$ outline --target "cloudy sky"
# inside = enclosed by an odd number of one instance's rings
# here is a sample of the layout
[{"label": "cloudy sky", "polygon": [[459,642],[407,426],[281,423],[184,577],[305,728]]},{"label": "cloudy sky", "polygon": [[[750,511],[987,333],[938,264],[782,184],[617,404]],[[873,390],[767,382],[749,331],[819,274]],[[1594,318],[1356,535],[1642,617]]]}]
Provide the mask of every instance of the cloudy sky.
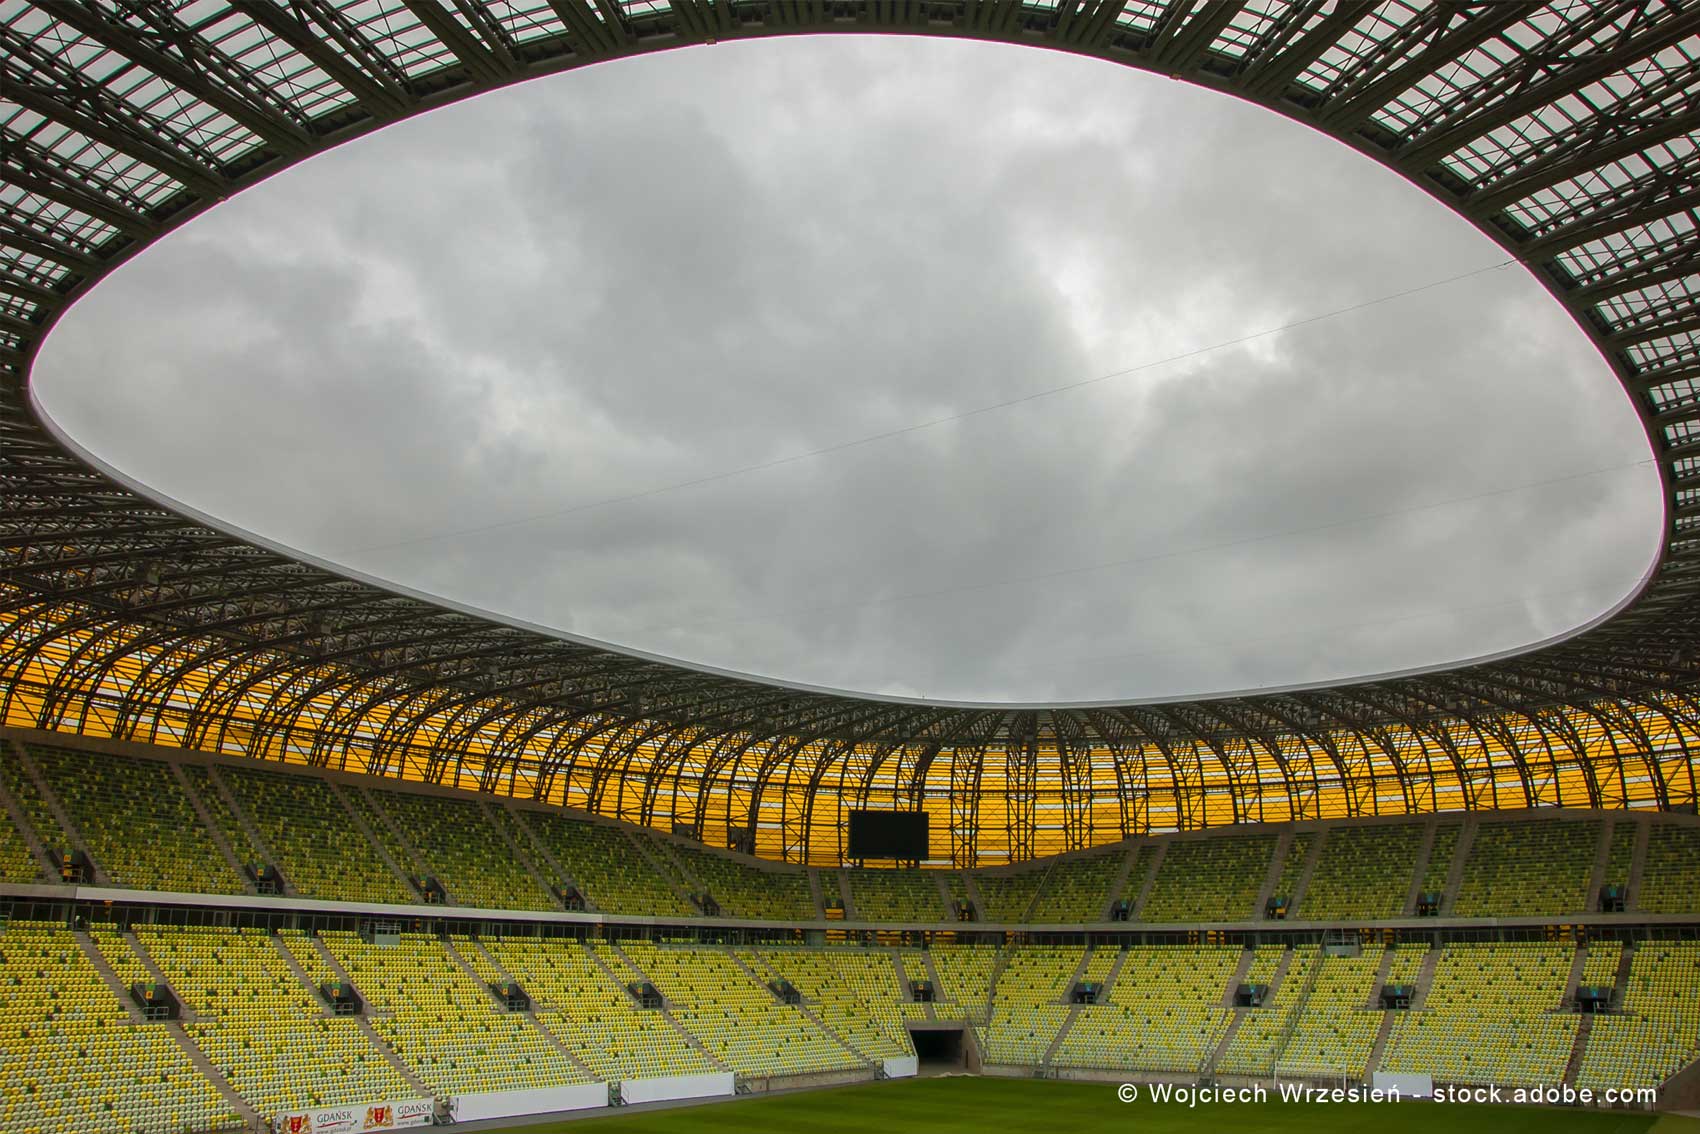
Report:
[{"label": "cloudy sky", "polygon": [[696,48],[542,80],[440,111],[321,156],[220,207],[122,269],[75,308],[48,341],[35,375],[42,406],[71,436],[128,475],[226,521],[387,579],[580,635],[786,680],[909,696],[1020,701],[1163,697],[1340,678],[1462,659],[1559,634],[1614,605],[1636,584],[1656,548],[1656,478],[1626,398],[1568,318],[1505,254],[1407,184],[1336,143],[1260,110],[1183,84],[1059,55],[984,44],[813,38]]}]

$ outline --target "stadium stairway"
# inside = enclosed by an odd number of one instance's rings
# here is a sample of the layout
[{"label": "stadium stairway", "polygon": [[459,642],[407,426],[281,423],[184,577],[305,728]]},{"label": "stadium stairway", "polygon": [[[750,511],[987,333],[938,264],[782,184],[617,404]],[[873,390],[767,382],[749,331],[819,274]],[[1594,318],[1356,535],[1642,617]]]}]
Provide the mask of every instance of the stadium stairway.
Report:
[{"label": "stadium stairway", "polygon": [[1423,834],[1413,862],[1412,871],[1406,896],[1402,911],[1405,916],[1414,916],[1422,891],[1430,860],[1433,854],[1439,826],[1438,820],[1431,818],[1423,826]]},{"label": "stadium stairway", "polygon": [[[208,780],[230,814],[234,816],[243,834],[267,863],[277,866],[278,860],[245,809],[241,806],[217,763],[209,763],[206,767]],[[296,892],[285,878],[284,892],[289,895]]]},{"label": "stadium stairway", "polygon": [[1635,952],[1630,944],[1626,943],[1621,951],[1618,967],[1615,974],[1613,989],[1613,1006],[1619,1006],[1624,1004],[1629,991],[1629,983]]},{"label": "stadium stairway", "polygon": [[[355,1023],[369,1044],[401,1077],[419,1097],[432,1098],[434,1093],[376,1032],[363,1013],[354,1016]],[[315,982],[304,966],[301,960],[282,937],[274,934],[271,940],[292,972],[318,1003],[323,998]],[[298,939],[310,943],[317,958],[334,975],[353,989],[364,1000],[364,996],[329,950],[323,946],[315,934]],[[335,1014],[329,1003],[323,1005],[321,1014],[328,1017]]]},{"label": "stadium stairway", "polygon": [[[138,961],[146,970],[152,979],[172,988],[172,983],[153,957],[149,954],[139,937],[133,930],[125,930],[121,936]],[[198,1019],[198,1015],[194,1008],[179,995],[181,1018],[188,1020]]]},{"label": "stadium stairway", "polygon": [[526,846],[530,848],[535,862],[540,862],[560,881],[577,889],[587,911],[598,912],[600,908],[586,891],[585,882],[566,869],[526,817],[525,809],[513,808],[509,812],[515,830],[524,836]]},{"label": "stadium stairway", "polygon": [[1636,822],[1636,835],[1632,855],[1630,873],[1626,885],[1625,910],[1634,910],[1639,908],[1642,884],[1648,852],[1652,823],[1644,817],[1637,817]]},{"label": "stadium stairway", "polygon": [[847,871],[840,869],[832,872],[834,876],[837,892],[842,903],[846,920],[859,920],[852,894]]},{"label": "stadium stairway", "polygon": [[819,870],[813,867],[807,867],[804,872],[808,885],[811,899],[817,917],[825,921],[825,906]]},{"label": "stadium stairway", "polygon": [[268,1128],[267,1119],[262,1117],[254,1106],[241,1096],[188,1034],[180,1020],[165,1021],[162,1026],[205,1079],[213,1085],[227,1104],[247,1122],[252,1129],[261,1130]]},{"label": "stadium stairway", "polygon": [[1571,1005],[1574,992],[1581,983],[1590,949],[1584,944],[1576,946],[1571,967],[1563,991],[1564,1001],[1557,1010],[1568,1010]]},{"label": "stadium stairway", "polygon": [[[816,1028],[854,1058],[869,1067],[877,1067],[879,1062],[859,1050],[841,1034],[827,1023],[811,1006],[806,998],[802,998],[793,1007]],[[723,951],[756,983],[766,989],[770,987],[768,982],[783,979],[757,952],[751,950],[750,955],[762,966],[760,972],[753,968],[739,951],[728,948]]]},{"label": "stadium stairway", "polygon": [[1282,829],[1276,840],[1264,880],[1257,893],[1249,915],[1252,920],[1262,920],[1266,918],[1267,905],[1279,884],[1295,834],[1291,827]]},{"label": "stadium stairway", "polygon": [[345,787],[327,779],[326,784],[329,791],[341,805],[351,824],[375,850],[379,858],[390,870],[403,891],[410,894],[414,892],[406,870],[392,857],[387,846],[376,834],[347,793],[360,791],[357,786]]},{"label": "stadium stairway", "polygon": [[[625,976],[612,967],[599,949],[586,946],[587,951],[598,966],[624,991],[630,980],[650,981],[648,977],[616,942],[608,942],[608,949],[624,967]],[[663,999],[659,1013],[685,1042],[721,1071],[732,1070],[679,1021],[673,1013],[673,1006],[667,998],[666,990],[657,987]]]},{"label": "stadium stairway", "polygon": [[1584,909],[1589,910],[1597,908],[1598,897],[1602,887],[1607,881],[1606,876],[1609,866],[1615,824],[1610,818],[1598,824],[1599,831],[1594,859],[1591,867],[1587,885]]},{"label": "stadium stairway", "polygon": [[1452,856],[1443,890],[1441,912],[1443,916],[1453,914],[1465,874],[1466,868],[1481,821],[1472,814],[1464,819]]},{"label": "stadium stairway", "polygon": [[1564,1085],[1572,1087],[1576,1086],[1581,1067],[1585,1049],[1592,1032],[1594,1017],[1592,1013],[1581,1013],[1576,1034],[1561,1080]]},{"label": "stadium stairway", "polygon": [[43,878],[57,881],[59,866],[51,858],[32,825],[27,822],[21,807],[5,782],[5,778],[0,775],[0,810],[4,810],[4,816],[19,834]]},{"label": "stadium stairway", "polygon": [[1136,897],[1130,906],[1129,921],[1136,921],[1142,918],[1144,908],[1159,876],[1171,842],[1166,840],[1157,844],[1144,878],[1140,880],[1140,887]]},{"label": "stadium stairway", "polygon": [[1330,829],[1325,827],[1315,831],[1300,873],[1289,897],[1290,901],[1289,917],[1297,916],[1302,919],[1302,902],[1325,851]]},{"label": "stadium stairway", "polygon": [[1238,1032],[1254,1011],[1274,1011],[1273,1002],[1296,953],[1296,949],[1284,950],[1268,980],[1268,1003],[1272,1006],[1266,1009],[1253,1009],[1234,1006],[1233,1001],[1239,985],[1245,980],[1257,951],[1246,948],[1234,975],[1230,980],[1221,1006],[1231,1009],[1233,1014],[1220,1038],[1200,1068],[1201,1075],[1213,1075],[1223,1055],[1232,1047]]},{"label": "stadium stairway", "polygon": [[[1272,1048],[1272,1073],[1280,1064],[1309,1008],[1311,998],[1324,966],[1328,959],[1326,954],[1318,954],[1309,965],[1302,985],[1297,996],[1291,1005],[1282,1031]],[[1290,957],[1296,957],[1299,946],[1290,951]],[[1291,962],[1281,970],[1284,978]]]},{"label": "stadium stairway", "polygon": [[232,873],[239,880],[246,893],[257,894],[259,890],[243,868],[241,861],[225,835],[220,825],[215,823],[205,804],[193,787],[179,762],[174,760],[166,762],[169,773],[176,783],[209,837],[213,846],[224,860]]},{"label": "stadium stairway", "polygon": [[89,862],[94,883],[101,885],[110,885],[110,878],[86,845],[62,803],[51,789],[44,775],[29,753],[25,744],[17,739],[11,739],[10,746],[17,765],[27,777],[27,781],[60,830],[69,845],[66,849],[82,852]]},{"label": "stadium stairway", "polygon": [[1081,1014],[1085,1006],[1080,1004],[1072,1004],[1057,1030],[1056,1034],[1040,1058],[1041,1067],[1050,1067],[1068,1034]]},{"label": "stadium stairway", "polygon": [[1435,972],[1444,950],[1438,948],[1431,948],[1425,953],[1416,982],[1416,992],[1411,1004],[1411,1010],[1420,1010],[1426,1007],[1426,1002],[1433,985]]},{"label": "stadium stairway", "polygon": [[966,894],[976,910],[979,917],[983,919],[985,909],[984,900],[980,893],[972,872],[967,870],[961,870],[959,874]]},{"label": "stadium stairway", "polygon": [[[450,938],[444,938],[444,945],[461,963],[463,970],[494,974],[501,981],[521,984],[477,938],[471,938],[457,946]],[[571,1065],[592,1082],[601,1077],[578,1058],[576,1054],[564,1044],[552,1029],[540,1025],[535,1018],[537,1003],[534,999],[531,1008],[524,1013],[535,1030]],[[457,950],[470,950],[475,957],[469,958],[459,954]]]},{"label": "stadium stairway", "polygon": [[140,1022],[142,1018],[140,1011],[130,996],[123,980],[86,931],[75,931],[73,937],[97,973],[132,1020]]},{"label": "stadium stairway", "polygon": [[498,800],[481,800],[482,810],[488,826],[495,830],[503,845],[507,847],[518,866],[541,887],[553,894],[553,887],[549,884],[550,872],[538,868],[536,856],[516,837],[514,812]]},{"label": "stadium stairway", "polygon": [[650,832],[639,834],[634,831],[640,842],[645,844],[664,871],[681,880],[688,893],[710,892],[710,887],[686,863],[669,841]]},{"label": "stadium stairway", "polygon": [[[402,828],[379,798],[379,793],[354,784],[343,788],[354,813],[364,813],[366,833],[382,850],[399,849],[407,861],[399,864],[392,852],[386,856],[391,865],[405,867],[399,872],[404,885],[410,893],[416,890],[409,876],[422,876],[435,873],[431,865],[415,844],[407,838]],[[446,896],[447,904],[457,904],[457,895],[450,890]]]},{"label": "stadium stairway", "polygon": [[1114,904],[1123,897],[1135,863],[1139,856],[1140,844],[1136,842],[1130,844],[1127,848],[1120,866],[1111,881],[1110,888],[1100,915],[1104,920],[1108,920]]},{"label": "stadium stairway", "polygon": [[953,905],[954,899],[950,888],[948,876],[951,872],[940,870],[932,872],[939,900],[939,906],[946,921],[956,917]]},{"label": "stadium stairway", "polygon": [[624,834],[637,855],[647,862],[653,872],[666,882],[675,895],[688,909],[698,910],[687,886],[682,883],[680,874],[667,868],[651,846],[646,846],[646,839],[640,837],[634,828],[622,825],[620,829]]},{"label": "stadium stairway", "polygon": [[320,1016],[334,1016],[334,1010],[330,1004],[326,1002],[313,979],[303,966],[299,957],[274,933],[271,937],[272,944],[282,958],[286,966],[319,1006]]},{"label": "stadium stairway", "polygon": [[1379,1001],[1380,991],[1388,981],[1395,956],[1394,950],[1383,947],[1381,957],[1367,1003],[1360,1006],[1366,1009],[1378,1009],[1380,1005]]},{"label": "stadium stairway", "polygon": [[1240,984],[1244,983],[1255,961],[1256,949],[1248,947],[1242,950],[1240,959],[1218,1001],[1218,1006],[1222,1008],[1233,1008],[1235,995]]}]

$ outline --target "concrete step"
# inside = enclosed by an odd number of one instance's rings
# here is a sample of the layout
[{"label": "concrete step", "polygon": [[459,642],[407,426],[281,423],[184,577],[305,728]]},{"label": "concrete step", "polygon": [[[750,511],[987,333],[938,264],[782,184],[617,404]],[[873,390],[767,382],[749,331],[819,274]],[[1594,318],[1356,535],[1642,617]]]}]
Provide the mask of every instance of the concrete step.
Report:
[{"label": "concrete step", "polygon": [[1442,915],[1450,915],[1454,910],[1468,860],[1473,850],[1473,843],[1480,826],[1480,820],[1472,815],[1464,820],[1444,888],[1441,911]]},{"label": "concrete step", "polygon": [[1139,880],[1139,890],[1130,910],[1130,920],[1137,920],[1142,917],[1144,908],[1162,868],[1170,843],[1166,841],[1156,844],[1156,849],[1144,878]]},{"label": "concrete step", "polygon": [[0,807],[19,833],[36,862],[43,878],[52,883],[60,883],[60,865],[48,851],[33,827],[28,821],[23,809],[7,786],[4,777],[0,777]]},{"label": "concrete step", "polygon": [[[338,800],[351,823],[362,835],[372,847],[381,860],[388,866],[397,882],[402,886],[404,892],[411,895],[415,893],[408,871],[390,855],[386,847],[347,795],[343,787],[330,780],[324,780],[327,790]],[[359,788],[348,788],[349,792]]]},{"label": "concrete step", "polygon": [[1425,823],[1421,841],[1415,857],[1414,867],[1402,913],[1406,916],[1414,916],[1436,840],[1440,822],[1437,819],[1431,818]]},{"label": "concrete step", "polygon": [[254,1129],[263,1129],[268,1119],[262,1117],[257,1110],[237,1093],[231,1083],[224,1077],[178,1021],[169,1021],[163,1026],[205,1078],[217,1089],[226,1102]]},{"label": "concrete step", "polygon": [[132,1020],[140,1022],[142,1018],[140,1010],[131,997],[121,978],[95,944],[88,933],[79,931],[72,934],[103,981]]},{"label": "concrete step", "polygon": [[1313,838],[1292,893],[1288,895],[1290,899],[1288,917],[1302,916],[1299,912],[1302,907],[1303,898],[1325,851],[1330,828],[1322,828],[1313,832]]},{"label": "concrete step", "polygon": [[1290,828],[1282,830],[1278,837],[1262,884],[1251,908],[1245,915],[1254,920],[1264,919],[1267,904],[1280,880],[1284,865],[1294,837],[1294,833]]},{"label": "concrete step", "polygon": [[1577,1031],[1573,1044],[1562,1078],[1562,1083],[1567,1086],[1575,1086],[1582,1062],[1587,1042],[1591,1034],[1594,1018],[1593,1013],[1582,1013],[1579,1018]]},{"label": "concrete step", "polygon": [[170,773],[231,872],[249,894],[258,894],[258,889],[243,867],[225,832],[213,817],[191,784],[180,763],[174,760],[167,763]]},{"label": "concrete step", "polygon": [[20,767],[31,782],[43,804],[48,810],[70,844],[67,849],[83,852],[90,864],[94,882],[99,885],[111,885],[111,880],[104,867],[89,850],[78,829],[71,821],[68,813],[23,743],[15,738],[11,741],[12,750]]}]

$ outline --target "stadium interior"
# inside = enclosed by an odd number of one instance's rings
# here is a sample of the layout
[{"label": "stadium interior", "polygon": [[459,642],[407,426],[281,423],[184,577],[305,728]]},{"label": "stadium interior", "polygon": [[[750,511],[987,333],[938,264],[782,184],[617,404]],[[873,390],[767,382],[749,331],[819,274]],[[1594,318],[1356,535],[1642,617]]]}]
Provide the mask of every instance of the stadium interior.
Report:
[{"label": "stadium interior", "polygon": [[[907,1077],[935,1070],[1110,1082],[1518,1085],[1632,1092],[1615,1106],[1700,1108],[1700,538],[1700,10],[1669,0],[1479,3],[1350,0],[783,2],[768,0],[293,0],[289,3],[8,0],[0,5],[0,994],[0,1129],[21,1134],[389,1129]],[[1425,188],[1531,271],[1601,350],[1639,413],[1660,471],[1666,529],[1658,561],[1625,605],[1565,639],[1448,668],[1158,705],[962,705],[860,696],[693,668],[385,588],[153,498],[65,440],[31,398],[30,365],[60,312],[125,260],[220,201],[311,155],[433,107],[536,76],[682,45],[818,31],[960,36],[1062,49],[1195,82],[1310,124]],[[929,835],[901,848],[855,846],[852,816],[884,811]]]},{"label": "stadium interior", "polygon": [[724,1079],[730,1092],[886,1078],[945,1068],[999,1075],[1229,1083],[1285,1079],[1327,1084],[1415,1074],[1440,1083],[1688,1092],[1700,1055],[1700,817],[1654,810],[1550,809],[1259,824],[1137,837],[1013,866],[884,868],[792,865],[710,848],[684,836],[527,801],[332,771],[12,729],[0,747],[0,881],[10,910],[0,934],[6,1130],[254,1129],[296,1115],[412,1098],[448,1119],[459,1101],[588,1086],[617,1102],[637,1083]]}]

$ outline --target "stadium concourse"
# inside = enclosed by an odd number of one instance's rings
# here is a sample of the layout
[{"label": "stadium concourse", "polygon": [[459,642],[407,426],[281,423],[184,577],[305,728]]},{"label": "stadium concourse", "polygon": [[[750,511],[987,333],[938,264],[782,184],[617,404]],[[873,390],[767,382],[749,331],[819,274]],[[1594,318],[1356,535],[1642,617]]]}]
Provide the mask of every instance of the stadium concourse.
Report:
[{"label": "stadium concourse", "polygon": [[579,1110],[915,1075],[930,1069],[1135,1082],[1569,1091],[1637,1109],[1694,1106],[1700,1091],[1700,818],[1654,811],[1553,809],[1246,825],[1136,838],[1066,855],[989,869],[821,867],[763,861],[655,830],[525,801],[361,775],[11,729],[0,746],[0,986],[0,1129],[22,1132],[359,1129]]},{"label": "stadium concourse", "polygon": [[[382,1129],[911,1076],[933,1067],[1129,1083],[1541,1088],[1635,1109],[1693,1107],[1700,1092],[1700,569],[1700,7],[1675,0],[829,0],[197,0],[0,2],[0,980],[0,1129],[21,1134]],[[1047,47],[1191,81],[1311,126],[1422,188],[1529,270],[1599,349],[1643,426],[1659,476],[1664,538],[1642,586],[1619,607],[1565,638],[1449,667],[1159,704],[951,704],[856,695],[689,666],[398,590],[215,523],[123,479],[67,440],[33,395],[36,352],[67,306],[163,235],[280,170],[412,115],[528,78],[677,47],[813,31],[938,35]],[[853,813],[924,813],[935,838],[892,869],[857,860]]]}]

